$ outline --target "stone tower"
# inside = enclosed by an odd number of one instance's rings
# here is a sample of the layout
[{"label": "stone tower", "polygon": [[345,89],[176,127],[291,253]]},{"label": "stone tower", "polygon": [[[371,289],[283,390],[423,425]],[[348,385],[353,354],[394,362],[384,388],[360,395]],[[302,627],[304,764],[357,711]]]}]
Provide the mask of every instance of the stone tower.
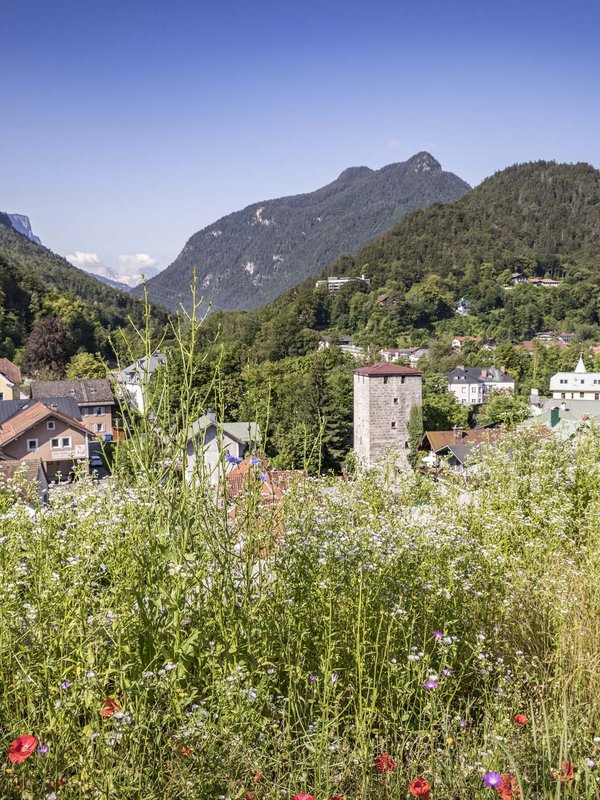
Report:
[{"label": "stone tower", "polygon": [[407,464],[408,446],[408,421],[411,408],[422,404],[422,373],[409,367],[388,363],[358,368],[354,373],[354,449],[363,465],[368,466],[385,457],[389,448],[397,453],[401,464]]}]

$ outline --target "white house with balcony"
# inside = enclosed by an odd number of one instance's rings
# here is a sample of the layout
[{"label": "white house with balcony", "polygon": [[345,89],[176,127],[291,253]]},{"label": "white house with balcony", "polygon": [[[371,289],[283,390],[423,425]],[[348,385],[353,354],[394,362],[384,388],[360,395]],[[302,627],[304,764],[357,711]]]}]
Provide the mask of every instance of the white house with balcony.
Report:
[{"label": "white house with balcony", "polygon": [[600,400],[600,372],[588,372],[585,366],[582,355],[581,355],[573,372],[559,372],[552,376],[550,380],[550,391],[553,399],[574,400]]}]

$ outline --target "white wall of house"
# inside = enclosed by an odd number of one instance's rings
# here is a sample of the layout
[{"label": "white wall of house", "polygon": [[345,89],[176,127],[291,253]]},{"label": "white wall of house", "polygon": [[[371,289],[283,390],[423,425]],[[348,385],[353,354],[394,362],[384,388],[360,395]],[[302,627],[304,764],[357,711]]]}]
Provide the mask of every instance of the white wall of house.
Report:
[{"label": "white wall of house", "polygon": [[[210,425],[203,431],[187,441],[187,461],[185,475],[187,481],[192,482],[195,478],[202,479],[207,478],[213,486],[217,486],[220,480],[231,471],[234,465],[226,461],[227,453],[237,458],[243,458],[247,445],[228,435],[224,432],[219,432],[216,425]],[[197,459],[202,452],[202,463],[197,465]]]}]

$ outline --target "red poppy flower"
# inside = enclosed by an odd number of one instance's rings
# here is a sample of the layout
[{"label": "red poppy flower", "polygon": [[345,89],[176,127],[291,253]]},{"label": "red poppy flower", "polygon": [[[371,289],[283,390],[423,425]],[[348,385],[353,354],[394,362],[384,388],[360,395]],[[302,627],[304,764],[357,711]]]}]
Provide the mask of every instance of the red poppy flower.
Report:
[{"label": "red poppy flower", "polygon": [[190,747],[181,747],[179,751],[181,755],[185,756],[186,757],[190,756],[192,751]]},{"label": "red poppy flower", "polygon": [[417,798],[421,798],[424,800],[429,800],[430,797],[431,787],[427,780],[421,777],[420,777],[409,783],[409,788],[410,794]]},{"label": "red poppy flower", "polygon": [[258,782],[262,782],[264,778],[263,774],[259,772],[256,772],[254,776],[254,781],[258,783]]},{"label": "red poppy flower", "polygon": [[560,770],[551,770],[551,775],[553,780],[558,780],[566,782],[573,780],[575,780],[575,776],[573,768],[573,764],[569,760],[565,760],[561,762]]},{"label": "red poppy flower", "polygon": [[515,715],[514,720],[517,724],[521,726],[525,726],[528,722],[529,721],[526,715],[522,714],[519,714]]},{"label": "red poppy flower", "polygon": [[521,795],[516,779],[512,776],[508,774],[503,774],[501,783],[496,788],[496,790],[502,800],[517,800]]},{"label": "red poppy flower", "polygon": [[300,793],[293,796],[292,800],[315,800],[315,799],[312,795],[304,793]]},{"label": "red poppy flower", "polygon": [[102,701],[101,706],[100,715],[103,717],[108,717],[112,716],[115,712],[120,711],[120,707],[113,697],[108,697]]},{"label": "red poppy flower", "polygon": [[249,791],[246,791],[244,796],[245,798],[245,800],[256,800],[256,798],[253,792]]},{"label": "red poppy flower", "polygon": [[21,763],[29,757],[35,750],[38,744],[38,739],[29,735],[20,735],[13,741],[9,747],[8,754],[8,758],[13,764],[17,764]]},{"label": "red poppy flower", "polygon": [[383,753],[374,759],[376,769],[380,773],[392,772],[396,770],[398,765],[396,761],[388,754]]},{"label": "red poppy flower", "polygon": [[59,776],[58,781],[56,781],[53,779],[50,780],[50,785],[52,789],[59,789],[62,787],[66,784],[66,779],[61,776],[63,775]]}]

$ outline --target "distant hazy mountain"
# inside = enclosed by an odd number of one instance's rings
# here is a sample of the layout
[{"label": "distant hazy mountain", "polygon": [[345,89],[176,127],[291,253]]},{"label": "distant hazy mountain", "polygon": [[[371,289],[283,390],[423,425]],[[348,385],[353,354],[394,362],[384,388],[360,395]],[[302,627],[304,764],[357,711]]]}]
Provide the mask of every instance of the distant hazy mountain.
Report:
[{"label": "distant hazy mountain", "polygon": [[27,215],[15,214],[8,213],[6,214],[13,228],[31,241],[37,244],[41,244],[41,240],[33,234],[30,221]]},{"label": "distant hazy mountain", "polygon": [[131,292],[131,286],[127,284],[107,277],[96,273],[87,272],[90,276],[107,285],[119,290],[127,293]]},{"label": "distant hazy mountain", "polygon": [[[435,203],[457,200],[470,190],[470,186],[454,174],[443,171],[439,162],[428,153],[422,151],[405,162],[392,164],[375,171],[365,166],[346,169],[335,181],[314,192],[256,203],[221,219],[193,235],[173,263],[147,283],[150,299],[172,309],[189,305],[193,269],[197,270],[199,293],[217,309],[248,310],[263,305],[310,276],[315,275],[341,255],[355,251],[374,237],[385,233],[409,212]],[[141,294],[141,287],[136,287],[133,294]]]}]

